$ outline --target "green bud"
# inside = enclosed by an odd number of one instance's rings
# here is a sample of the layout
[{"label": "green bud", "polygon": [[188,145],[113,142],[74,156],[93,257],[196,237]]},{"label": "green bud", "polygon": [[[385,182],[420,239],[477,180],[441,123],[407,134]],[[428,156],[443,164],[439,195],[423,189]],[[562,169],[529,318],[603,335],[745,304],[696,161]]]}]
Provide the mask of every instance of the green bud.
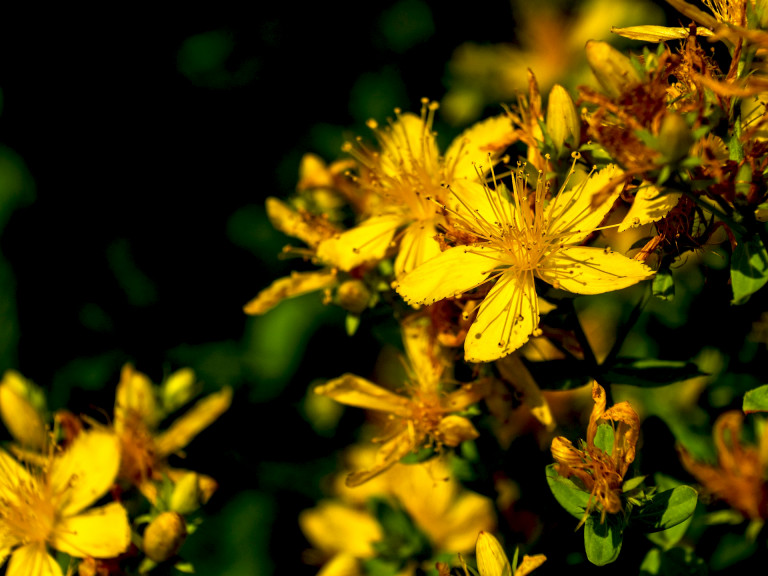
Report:
[{"label": "green bud", "polygon": [[586,43],[586,55],[588,63],[599,83],[607,95],[614,98],[619,96],[627,90],[640,83],[642,79],[636,69],[632,64],[629,58],[605,42],[591,40]]},{"label": "green bud", "polygon": [[192,399],[197,392],[196,379],[194,371],[189,368],[183,368],[173,373],[162,383],[160,393],[162,404],[166,411],[170,413],[181,407]]},{"label": "green bud", "polygon": [[574,105],[573,101],[567,91],[561,85],[557,84],[551,89],[548,102],[546,122],[547,131],[558,153],[562,151],[566,144],[574,148],[578,146],[580,138],[580,120]]}]

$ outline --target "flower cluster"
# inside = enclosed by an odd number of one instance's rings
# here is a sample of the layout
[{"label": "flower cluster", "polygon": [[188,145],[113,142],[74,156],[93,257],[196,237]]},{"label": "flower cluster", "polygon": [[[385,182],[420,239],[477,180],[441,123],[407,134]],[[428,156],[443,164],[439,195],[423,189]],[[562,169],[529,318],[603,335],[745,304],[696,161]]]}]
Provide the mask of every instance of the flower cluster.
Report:
[{"label": "flower cluster", "polygon": [[[631,347],[647,324],[644,307],[674,301],[677,270],[688,262],[735,307],[755,302],[768,280],[766,209],[768,205],[768,163],[765,64],[768,8],[751,0],[705,3],[711,14],[680,0],[670,1],[692,24],[674,29],[650,24],[612,29],[615,34],[647,43],[629,56],[603,41],[589,40],[582,54],[595,80],[572,91],[546,77],[547,98],[541,93],[535,68],[525,75],[515,102],[464,130],[441,153],[437,136],[439,104],[423,99],[419,115],[397,110],[384,125],[370,119],[373,143],[358,137],[342,146],[346,158],[328,166],[309,154],[304,160],[297,193],[289,202],[269,198],[266,212],[276,227],[307,246],[285,249],[318,267],[276,281],[244,307],[248,314],[263,314],[287,298],[322,290],[324,301],[346,310],[348,334],[378,321],[390,328],[379,365],[365,376],[348,373],[313,386],[309,394],[369,412],[362,433],[376,449],[350,466],[343,485],[336,481],[329,498],[301,515],[301,526],[313,549],[306,557],[327,573],[397,574],[436,569],[443,576],[458,568],[475,572],[462,557],[477,541],[476,567],[481,575],[526,574],[543,563],[544,555],[527,556],[513,568],[492,530],[523,535],[523,547],[546,551],[554,545],[540,534],[545,511],[530,514],[519,479],[537,465],[554,499],[584,527],[585,558],[598,566],[618,560],[624,535],[659,532],[642,565],[650,573],[665,573],[676,546],[691,568],[700,560],[680,542],[698,503],[698,493],[686,480],[755,521],[765,519],[765,432],[757,450],[744,448],[739,437],[741,417],[723,415],[715,425],[720,467],[702,464],[690,453],[691,435],[677,401],[660,405],[644,389],[678,384],[701,392],[697,380],[706,376],[690,353],[651,347],[637,352]],[[642,419],[650,413],[661,417],[677,438],[683,465],[693,476],[679,479],[638,469]],[[474,521],[456,522],[471,510],[441,494],[461,482],[478,489]],[[539,464],[522,464],[514,458],[515,441],[530,434],[539,448]],[[714,252],[728,258],[729,276],[709,272],[706,257]],[[482,494],[494,496],[500,527]],[[578,414],[590,411],[584,441]],[[455,122],[461,115],[453,92],[450,112]],[[767,410],[768,404],[755,390],[757,411]],[[606,321],[604,305],[620,310]],[[721,53],[708,49],[712,42],[722,43]]]},{"label": "flower cluster", "polygon": [[[213,478],[192,471],[173,469],[168,464],[168,457],[177,453],[230,406],[232,391],[226,388],[200,401],[165,430],[157,431],[157,425],[164,417],[189,401],[196,391],[195,375],[187,368],[170,375],[159,388],[130,365],[124,366],[117,386],[113,420],[103,424],[88,416],[77,417],[64,410],[55,413],[50,427],[42,390],[15,371],[7,371],[0,383],[0,416],[14,440],[8,450],[0,449],[0,563],[8,559],[7,574],[37,576],[63,575],[62,561],[68,574],[76,565],[80,575],[113,573],[118,565],[147,573],[160,563],[169,562],[184,570],[190,567],[177,555],[186,537],[198,522],[191,516],[211,497],[217,486]],[[49,548],[60,552],[54,559]]]}]

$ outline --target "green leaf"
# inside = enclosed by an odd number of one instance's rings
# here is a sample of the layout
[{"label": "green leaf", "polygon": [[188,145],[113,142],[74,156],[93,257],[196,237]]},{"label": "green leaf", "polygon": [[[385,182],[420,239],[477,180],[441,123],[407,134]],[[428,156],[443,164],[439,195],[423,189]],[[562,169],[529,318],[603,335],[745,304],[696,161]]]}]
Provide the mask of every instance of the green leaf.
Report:
[{"label": "green leaf", "polygon": [[652,282],[652,292],[654,296],[663,300],[670,301],[674,300],[675,289],[673,277],[669,267],[662,267],[657,272]]},{"label": "green leaf", "polygon": [[551,464],[546,467],[546,475],[548,484],[555,498],[562,507],[569,513],[576,518],[580,520],[584,517],[588,503],[591,495],[578,486],[572,481],[559,475],[555,468],[555,464]]},{"label": "green leaf", "polygon": [[757,412],[764,412],[768,411],[768,383],[745,393],[743,401],[743,410],[746,414]]},{"label": "green leaf", "polygon": [[685,521],[691,517],[696,506],[698,494],[694,489],[686,485],[682,485],[673,489],[656,494],[651,501],[633,513],[631,521],[633,525],[637,525],[646,532],[654,532],[669,529]]},{"label": "green leaf", "polygon": [[642,387],[659,387],[689,379],[698,376],[707,375],[691,362],[655,359],[651,358],[639,359],[620,358],[615,360],[603,373],[606,379],[615,383],[631,385]]},{"label": "green leaf", "polygon": [[620,514],[610,514],[605,516],[605,521],[600,523],[600,514],[592,514],[586,519],[584,536],[585,544],[585,550],[588,560],[595,565],[602,566],[613,562],[618,558],[622,544],[622,534],[624,525]]},{"label": "green leaf", "polygon": [[604,423],[598,426],[594,441],[595,446],[603,451],[610,456],[612,453],[614,441],[614,430],[611,425]]},{"label": "green leaf", "polygon": [[625,481],[622,486],[622,492],[626,493],[631,491],[640,486],[645,480],[646,476],[637,476]]},{"label": "green leaf", "polygon": [[651,549],[644,559],[640,567],[640,576],[675,576],[679,575],[702,576],[706,575],[708,571],[707,567],[703,560],[695,555],[692,550],[677,547],[669,550],[663,551],[657,548]]},{"label": "green leaf", "polygon": [[744,304],[752,294],[764,286],[768,280],[768,252],[759,237],[754,236],[740,241],[733,251],[731,262],[731,280],[734,297],[731,304]]}]

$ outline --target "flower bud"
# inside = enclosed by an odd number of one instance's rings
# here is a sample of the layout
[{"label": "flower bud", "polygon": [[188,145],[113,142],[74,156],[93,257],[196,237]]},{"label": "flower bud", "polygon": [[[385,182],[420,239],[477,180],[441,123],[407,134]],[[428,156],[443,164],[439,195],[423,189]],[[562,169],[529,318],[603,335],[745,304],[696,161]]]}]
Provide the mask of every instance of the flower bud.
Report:
[{"label": "flower bud", "polygon": [[689,126],[679,114],[673,112],[667,114],[662,121],[658,137],[659,147],[658,149],[661,153],[666,161],[676,162],[687,156],[693,141]]},{"label": "flower bud", "polygon": [[448,446],[454,447],[466,440],[471,440],[477,438],[479,434],[471,422],[466,418],[455,415],[449,415],[442,418],[439,424],[437,434],[439,440]]},{"label": "flower bud", "polygon": [[614,98],[619,96],[627,90],[640,83],[642,79],[629,58],[605,42],[591,40],[586,43],[586,55],[588,63],[599,83],[607,95]]},{"label": "flower bud", "polygon": [[41,449],[45,445],[46,439],[46,430],[42,414],[44,410],[45,402],[42,391],[16,371],[8,370],[0,383],[0,415],[5,425],[15,440],[24,447]]},{"label": "flower bud", "polygon": [[197,391],[195,374],[193,370],[189,368],[183,368],[171,374],[162,384],[160,392],[162,403],[166,411],[170,413],[181,407],[192,399],[195,395]]},{"label": "flower bud", "polygon": [[187,537],[186,523],[180,514],[171,511],[161,513],[148,525],[144,533],[143,540],[144,552],[148,558],[158,563],[166,561],[176,555]]},{"label": "flower bud", "polygon": [[188,472],[181,477],[175,484],[170,500],[170,509],[181,514],[188,514],[193,512],[200,508],[202,495],[199,483],[199,475],[193,472]]},{"label": "flower bud", "polygon": [[562,150],[565,144],[574,147],[578,146],[580,135],[580,121],[573,102],[567,91],[561,85],[557,84],[551,89],[548,102],[546,124],[548,133],[558,153]]},{"label": "flower bud", "polygon": [[476,556],[479,572],[484,576],[509,576],[511,573],[511,568],[507,556],[498,540],[490,533],[483,531],[479,534],[476,546]]},{"label": "flower bud", "polygon": [[366,285],[361,280],[347,280],[340,285],[337,291],[337,296],[339,305],[346,310],[354,314],[359,314],[368,307],[371,294]]}]

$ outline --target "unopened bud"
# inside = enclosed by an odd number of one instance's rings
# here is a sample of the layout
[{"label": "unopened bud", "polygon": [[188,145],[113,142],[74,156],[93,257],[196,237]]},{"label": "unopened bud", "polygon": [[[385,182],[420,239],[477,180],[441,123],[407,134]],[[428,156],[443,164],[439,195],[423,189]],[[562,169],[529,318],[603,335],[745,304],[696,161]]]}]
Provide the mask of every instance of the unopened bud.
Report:
[{"label": "unopened bud", "polygon": [[666,161],[675,162],[687,156],[693,141],[689,127],[683,118],[678,114],[673,112],[667,114],[662,121],[658,137],[659,149]]},{"label": "unopened bud", "polygon": [[476,547],[476,558],[479,572],[485,576],[506,576],[511,574],[511,568],[507,556],[498,540],[494,536],[487,532],[481,531],[478,537]]},{"label": "unopened bud", "polygon": [[186,539],[187,533],[186,524],[182,516],[176,512],[162,512],[148,525],[144,533],[143,540],[144,552],[148,558],[158,563],[163,562],[175,556]]},{"label": "unopened bud", "polygon": [[0,415],[5,425],[15,440],[24,447],[41,449],[45,444],[46,440],[45,424],[41,414],[44,410],[45,402],[42,391],[16,371],[8,370],[0,383]]},{"label": "unopened bud", "polygon": [[586,55],[588,63],[597,80],[608,96],[616,98],[643,80],[629,58],[605,42],[591,40],[586,43]]},{"label": "unopened bud", "polygon": [[470,421],[466,418],[455,415],[451,415],[443,418],[439,424],[437,434],[439,440],[446,445],[454,447],[459,445],[462,441],[471,440],[476,438],[480,435]]},{"label": "unopened bud", "polygon": [[551,90],[548,102],[546,124],[548,133],[558,153],[562,150],[565,144],[574,147],[578,146],[580,138],[580,120],[575,108],[573,101],[567,91],[561,85],[555,84]]},{"label": "unopened bud", "polygon": [[189,368],[183,368],[174,372],[163,382],[160,392],[163,406],[168,413],[172,412],[179,408],[191,400],[197,392],[195,372]]},{"label": "unopened bud", "polygon": [[354,314],[359,314],[368,307],[371,294],[366,285],[361,280],[347,280],[338,287],[337,296],[339,305],[346,310]]},{"label": "unopened bud", "polygon": [[199,481],[199,475],[193,472],[190,472],[183,475],[175,484],[170,500],[170,509],[181,514],[188,514],[194,512],[200,507],[202,496]]}]

